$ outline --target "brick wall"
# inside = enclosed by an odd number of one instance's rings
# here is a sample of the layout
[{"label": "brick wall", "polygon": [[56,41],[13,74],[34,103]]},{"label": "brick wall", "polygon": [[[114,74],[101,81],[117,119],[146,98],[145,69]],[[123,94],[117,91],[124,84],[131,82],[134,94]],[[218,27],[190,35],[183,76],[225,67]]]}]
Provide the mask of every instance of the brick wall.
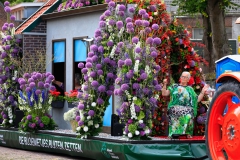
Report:
[{"label": "brick wall", "polygon": [[39,22],[41,23],[35,27],[31,32],[44,33],[46,33],[46,21],[41,21],[43,22]]},{"label": "brick wall", "polygon": [[[46,33],[46,22],[42,22],[37,26],[31,31],[30,30],[30,34],[23,34],[23,61],[25,72],[31,72],[35,71],[44,72],[46,71],[46,35],[41,35],[42,33]],[[39,32],[39,36],[38,34]]]},{"label": "brick wall", "polygon": [[7,15],[5,11],[4,12],[4,7],[1,3],[0,1],[0,28],[1,26],[0,31],[2,27],[5,22],[7,22]]}]

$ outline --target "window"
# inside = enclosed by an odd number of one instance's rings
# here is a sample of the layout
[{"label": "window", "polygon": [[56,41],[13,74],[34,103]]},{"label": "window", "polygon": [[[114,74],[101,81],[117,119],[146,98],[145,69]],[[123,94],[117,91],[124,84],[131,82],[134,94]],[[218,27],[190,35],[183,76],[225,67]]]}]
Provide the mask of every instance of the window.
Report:
[{"label": "window", "polygon": [[81,84],[80,80],[84,77],[82,77],[81,69],[78,68],[78,63],[81,62],[85,63],[86,62],[87,54],[87,50],[88,46],[86,41],[82,40],[87,37],[81,37],[73,40],[73,67],[74,71],[73,78],[73,89],[81,89]]},{"label": "window", "polygon": [[193,31],[193,39],[202,39],[203,37],[203,29],[201,28],[194,28]]},{"label": "window", "polygon": [[64,85],[62,86],[58,84],[54,84],[57,90],[61,92],[62,95],[64,95],[65,87],[65,73],[66,51],[66,41],[64,40],[55,40],[52,42],[52,46],[53,52],[52,51],[53,57],[52,72],[54,76],[56,81],[60,82]]}]

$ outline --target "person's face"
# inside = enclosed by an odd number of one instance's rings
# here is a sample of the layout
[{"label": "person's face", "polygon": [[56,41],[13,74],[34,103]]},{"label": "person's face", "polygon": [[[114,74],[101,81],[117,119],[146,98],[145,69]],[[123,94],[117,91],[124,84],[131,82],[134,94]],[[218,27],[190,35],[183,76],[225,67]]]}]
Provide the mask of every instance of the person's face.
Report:
[{"label": "person's face", "polygon": [[188,83],[190,78],[188,74],[186,73],[182,73],[181,77],[179,78],[181,78],[181,82],[184,83]]}]

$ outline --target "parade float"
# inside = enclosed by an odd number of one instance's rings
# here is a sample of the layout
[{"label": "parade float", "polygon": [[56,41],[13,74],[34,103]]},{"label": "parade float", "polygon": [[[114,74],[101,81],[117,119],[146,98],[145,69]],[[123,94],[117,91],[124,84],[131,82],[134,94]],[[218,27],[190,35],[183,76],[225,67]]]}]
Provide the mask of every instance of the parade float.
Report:
[{"label": "parade float", "polygon": [[[93,159],[129,159],[202,159],[206,158],[219,159],[236,159],[236,151],[240,149],[239,140],[239,107],[230,99],[234,96],[238,96],[238,82],[224,84],[224,74],[218,79],[223,85],[214,96],[209,109],[209,96],[204,97],[204,102],[200,102],[196,119],[193,139],[189,139],[184,136],[173,137],[172,139],[167,138],[167,108],[168,98],[161,97],[161,83],[164,78],[168,79],[169,83],[178,82],[178,78],[184,69],[189,71],[192,75],[190,84],[198,95],[205,83],[202,79],[202,73],[198,63],[206,63],[194,50],[195,44],[190,41],[190,32],[175,19],[171,19],[162,1],[136,1],[116,2],[107,0],[105,4],[107,8],[100,17],[98,29],[95,31],[93,44],[89,48],[88,56],[85,63],[77,64],[83,75],[84,82],[82,86],[82,91],[77,94],[79,101],[77,107],[71,109],[62,116],[67,121],[72,121],[72,130],[59,129],[49,113],[54,95],[51,82],[55,77],[48,72],[44,73],[33,72],[29,73],[19,73],[18,59],[25,55],[21,55],[20,41],[14,37],[14,25],[10,21],[2,26],[1,65],[1,114],[2,124],[0,130],[0,145],[21,149],[65,154]],[[117,118],[112,120],[112,134],[102,133],[103,117],[112,95],[117,96]],[[76,9],[83,9],[91,4],[98,5],[90,1],[68,1],[59,5],[58,12]],[[16,114],[19,110],[24,113],[19,124],[17,120],[20,116]],[[9,3],[5,2],[5,11],[10,14]],[[113,134],[115,129],[120,129],[119,134]],[[9,20],[14,21],[14,16],[8,15]],[[228,74],[234,79],[238,74]],[[229,111],[225,112],[227,104]]]}]

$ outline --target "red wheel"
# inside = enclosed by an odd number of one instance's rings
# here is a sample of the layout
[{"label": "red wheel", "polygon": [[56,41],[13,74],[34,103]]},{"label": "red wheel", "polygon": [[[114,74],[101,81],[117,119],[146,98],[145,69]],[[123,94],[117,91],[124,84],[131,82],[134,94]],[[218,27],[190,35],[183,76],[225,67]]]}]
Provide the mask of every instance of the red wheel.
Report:
[{"label": "red wheel", "polygon": [[[233,160],[240,159],[239,153],[240,151],[240,102],[236,103],[231,100],[235,96],[240,98],[240,87],[239,83],[233,82],[229,82],[222,85],[215,94],[212,100],[208,111],[206,127],[206,144],[209,156],[211,158],[214,160]],[[224,114],[225,109],[228,105],[228,111]]]}]

